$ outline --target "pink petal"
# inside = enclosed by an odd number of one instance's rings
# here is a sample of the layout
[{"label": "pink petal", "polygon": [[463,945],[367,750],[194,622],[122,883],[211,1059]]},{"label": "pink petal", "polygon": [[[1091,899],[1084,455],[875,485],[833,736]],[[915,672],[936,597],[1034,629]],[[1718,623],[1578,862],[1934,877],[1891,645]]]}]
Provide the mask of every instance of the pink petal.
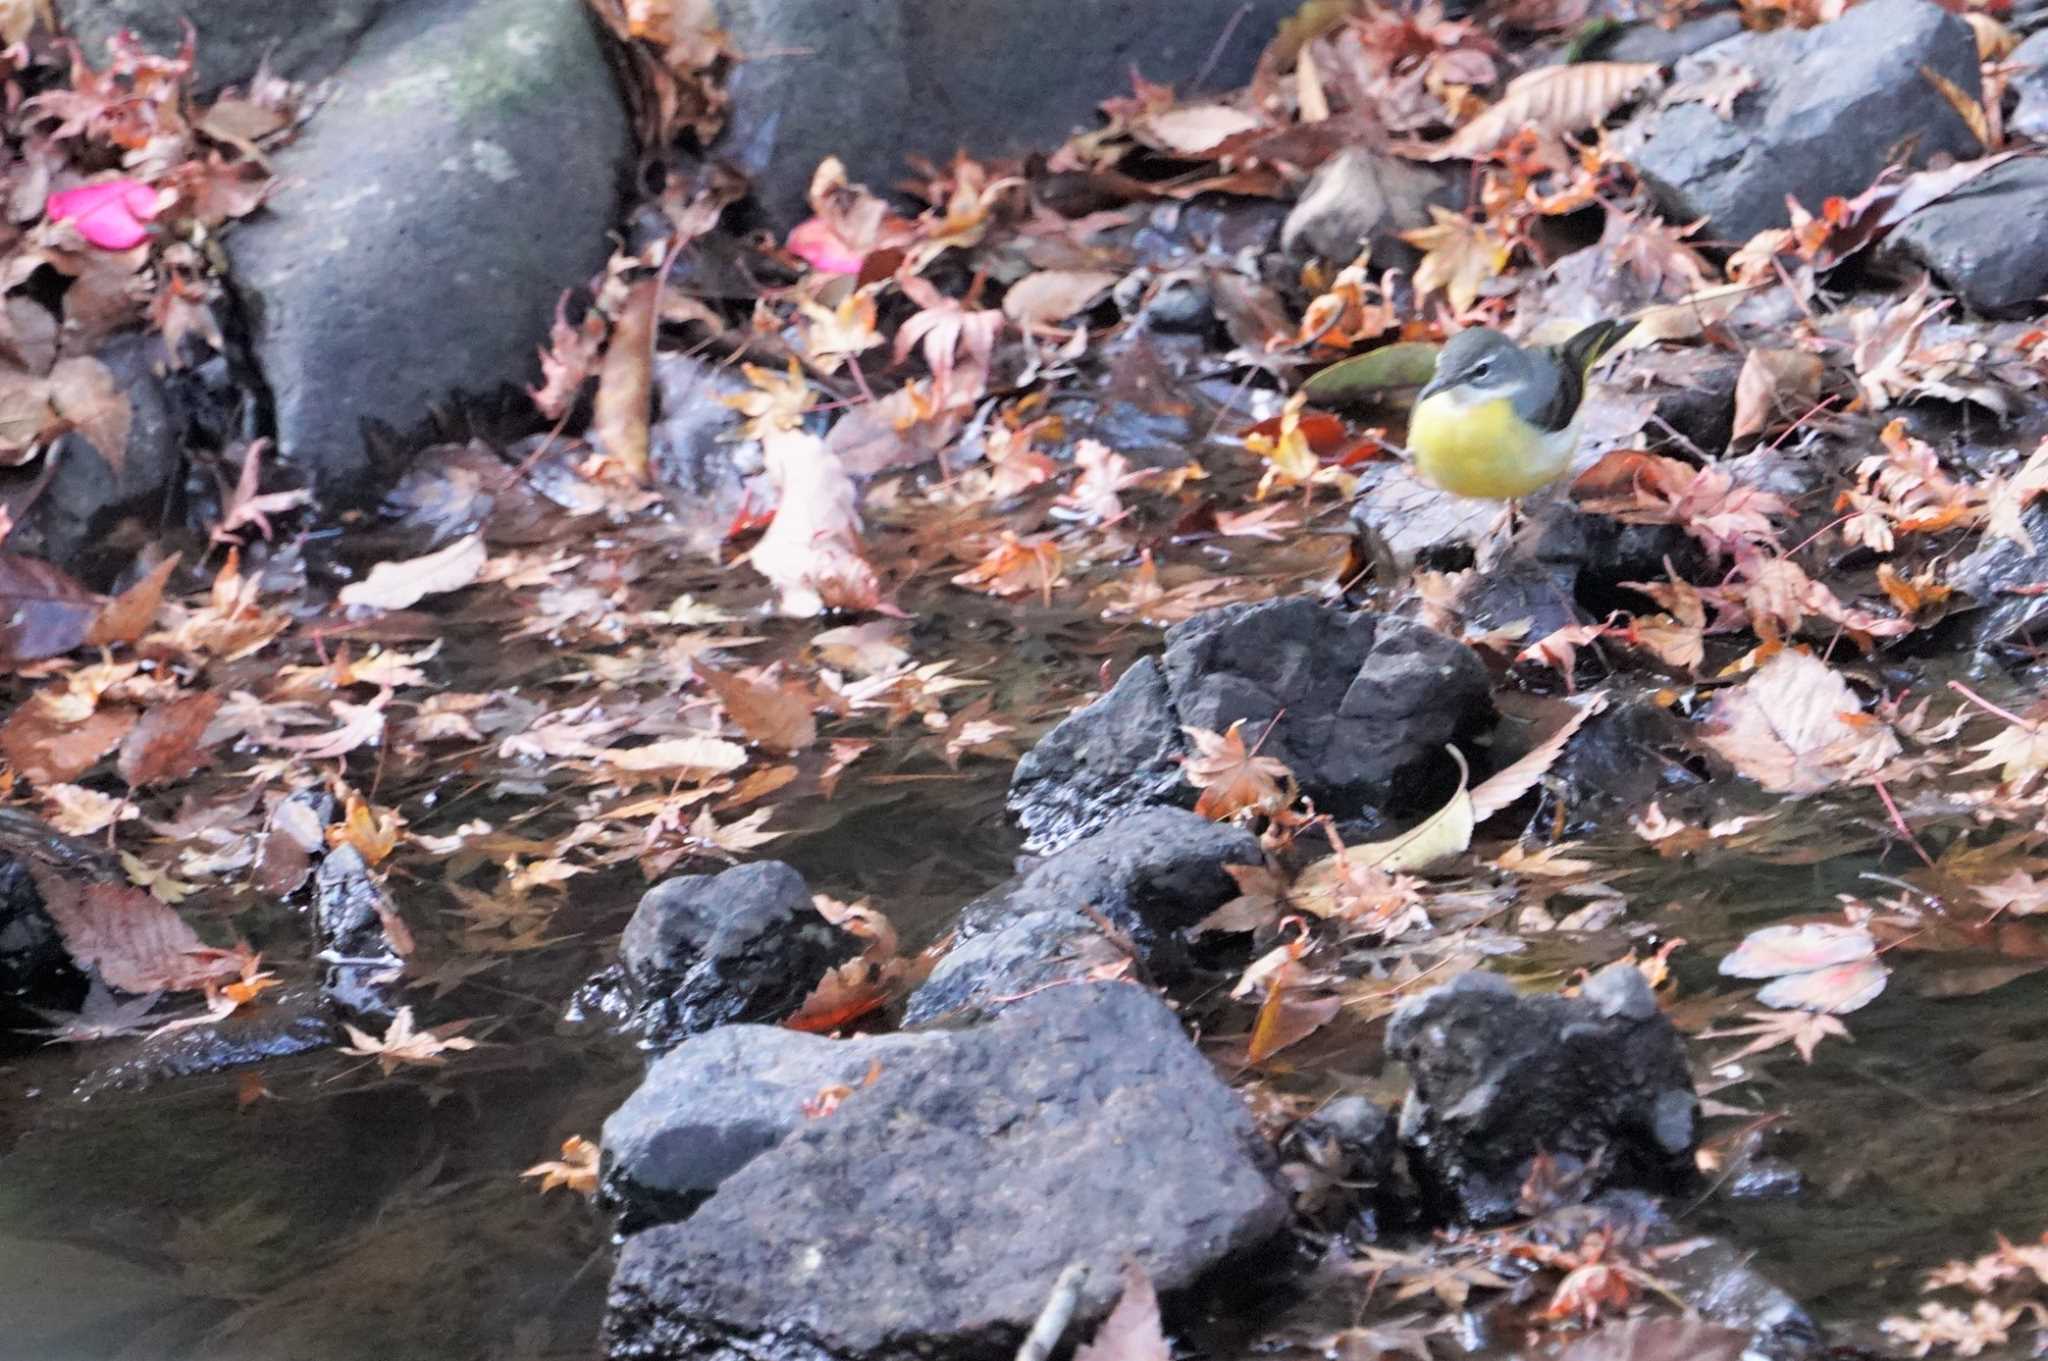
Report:
[{"label": "pink petal", "polygon": [[149,184],[132,178],[100,182],[50,194],[44,208],[51,221],[73,221],[88,243],[106,250],[128,250],[142,243],[150,237],[146,222],[157,213],[157,193]]},{"label": "pink petal", "polygon": [[787,244],[789,250],[821,273],[859,275],[865,254],[854,250],[843,241],[822,218],[813,216],[791,229]]}]

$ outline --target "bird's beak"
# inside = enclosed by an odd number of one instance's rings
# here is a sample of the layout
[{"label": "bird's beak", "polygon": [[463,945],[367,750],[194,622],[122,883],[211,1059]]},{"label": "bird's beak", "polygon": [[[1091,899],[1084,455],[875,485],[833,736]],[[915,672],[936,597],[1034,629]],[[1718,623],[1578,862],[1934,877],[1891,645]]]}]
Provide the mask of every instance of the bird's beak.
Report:
[{"label": "bird's beak", "polygon": [[1444,389],[1441,374],[1437,374],[1421,389],[1416,398],[1417,404]]}]

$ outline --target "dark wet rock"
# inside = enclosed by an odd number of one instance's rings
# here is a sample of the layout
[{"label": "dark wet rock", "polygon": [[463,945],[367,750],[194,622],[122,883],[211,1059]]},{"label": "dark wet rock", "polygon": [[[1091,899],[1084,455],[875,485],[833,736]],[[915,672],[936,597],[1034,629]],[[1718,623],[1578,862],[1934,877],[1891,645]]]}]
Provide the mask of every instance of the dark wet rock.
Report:
[{"label": "dark wet rock", "polygon": [[88,977],[72,962],[32,876],[32,867],[90,879],[122,880],[125,876],[113,856],[95,844],[60,833],[38,818],[16,809],[0,808],[0,1032],[38,1028],[48,1023],[44,1012],[74,1010],[87,995]]},{"label": "dark wet rock", "polygon": [[391,0],[324,0],[316,5],[282,5],[273,0],[58,0],[57,8],[67,32],[78,38],[89,60],[104,63],[108,38],[123,30],[133,31],[151,51],[173,52],[185,38],[184,21],[189,19],[196,37],[197,85],[204,92],[230,84],[245,85],[265,61],[274,74],[295,80],[316,81],[333,74]]},{"label": "dark wet rock", "polygon": [[1039,988],[1084,979],[1094,970],[1124,959],[1124,951],[1093,923],[1069,907],[1026,912],[952,947],[907,1000],[903,1022],[907,1026],[978,1019],[993,1014]]},{"label": "dark wet rock", "polygon": [[141,1091],[169,1081],[216,1073],[327,1048],[346,1039],[331,1015],[326,991],[301,985],[266,994],[261,1006],[239,1010],[220,1020],[148,1038],[112,1041],[94,1053],[101,1062],[77,1085],[76,1094],[85,1098],[109,1091]]},{"label": "dark wet rock", "polygon": [[49,1023],[41,1012],[75,1005],[86,989],[86,981],[72,963],[22,857],[0,850],[0,1038],[5,1032],[38,1028]]},{"label": "dark wet rock", "polygon": [[[734,438],[741,415],[721,398],[746,391],[750,385],[735,371],[683,353],[657,354],[654,371],[658,409],[650,430],[649,462],[657,484],[667,493],[694,548],[715,548],[747,502],[749,482],[763,467],[759,443]],[[772,491],[758,496],[766,504],[773,504]]]},{"label": "dark wet rock", "polygon": [[[1295,0],[1193,0],[1175,7],[1169,23],[1145,6],[1068,3],[1064,0],[867,0],[724,0],[719,9],[737,50],[752,55],[732,73],[729,129],[714,149],[746,171],[773,225],[787,227],[807,214],[806,193],[814,169],[827,155],[840,157],[852,178],[885,190],[905,178],[912,154],[943,163],[961,148],[976,156],[1021,155],[1056,145],[1077,128],[1096,125],[1099,101],[1130,92],[1132,70],[1184,92],[1231,89],[1245,82],[1279,21],[1293,13]],[[849,118],[847,72],[859,72],[860,117]]]},{"label": "dark wet rock", "polygon": [[1431,225],[1430,205],[1452,207],[1460,197],[1451,178],[1429,166],[1362,147],[1352,147],[1327,161],[1312,174],[1282,229],[1282,247],[1291,254],[1309,254],[1338,265],[1347,264],[1369,247],[1375,269],[1415,261],[1420,253],[1399,234]]},{"label": "dark wet rock", "polygon": [[777,1021],[794,1012],[828,970],[860,953],[860,942],[819,917],[802,875],[782,861],[758,861],[711,875],[676,876],[644,894],[621,937],[619,964],[591,981],[578,997],[581,1008],[602,1012],[640,1032],[648,1045],[666,1050],[690,1035],[731,1023]]},{"label": "dark wet rock", "polygon": [[398,918],[381,884],[373,876],[359,851],[347,844],[328,852],[315,874],[314,931],[318,961],[324,969],[320,991],[349,1019],[368,1017],[384,1018],[395,1014],[390,994],[403,973],[403,954],[388,933],[387,922]]},{"label": "dark wet rock", "polygon": [[[1161,807],[1139,811],[1035,863],[963,908],[955,926],[956,944],[908,1000],[904,1024],[960,1021],[991,1014],[1041,986],[1084,978],[1096,967],[1116,964],[1131,946],[1154,976],[1175,977],[1185,969],[1185,949],[1178,935],[1241,892],[1226,866],[1259,864],[1263,858],[1257,839],[1241,828],[1218,824],[1186,810]],[[1123,938],[1121,943],[1102,930],[1102,921]]]},{"label": "dark wet rock", "polygon": [[[1719,1238],[1709,1238],[1703,1245],[1660,1266],[1660,1274],[1703,1318],[1721,1326],[1744,1330],[1752,1335],[1749,1352],[1775,1361],[1800,1361],[1823,1354],[1825,1338],[1819,1326],[1798,1300],[1752,1265],[1753,1252]],[[1685,1237],[1674,1228],[1663,1236],[1670,1239]]]},{"label": "dark wet rock", "polygon": [[2037,140],[2048,138],[2048,29],[2027,37],[2007,58],[2008,64],[2020,70],[2008,83],[2008,91],[2017,96],[2016,106],[2006,121],[2006,131],[2010,134]]},{"label": "dark wet rock", "polygon": [[1408,620],[1326,606],[1304,597],[1214,610],[1169,629],[1164,655],[1131,666],[1108,694],[1064,720],[1019,761],[1008,803],[1036,849],[1064,846],[1143,804],[1191,805],[1196,792],[1183,779],[1178,759],[1188,750],[1183,725],[1223,732],[1242,719],[1247,743],[1286,763],[1320,809],[1340,817],[1421,811],[1434,805],[1456,774],[1443,745],[1481,732],[1493,717],[1484,668],[1468,647]]},{"label": "dark wet rock", "polygon": [[1371,1238],[1382,1226],[1381,1220],[1403,1208],[1396,1203],[1402,1192],[1397,1118],[1367,1097],[1353,1095],[1336,1099],[1290,1128],[1282,1143],[1283,1173],[1294,1187],[1296,1213],[1330,1231],[1351,1229]]},{"label": "dark wet rock", "polygon": [[2042,296],[2048,293],[2048,242],[2037,232],[2011,230],[2015,222],[2038,222],[2048,215],[2048,162],[2038,157],[2019,157],[1991,167],[1940,199],[1908,217],[1887,238],[1883,253],[1897,265],[1924,267],[1975,311],[1989,317],[2024,317],[2043,310]]},{"label": "dark wet rock", "polygon": [[356,499],[370,496],[362,424],[369,418],[403,430],[456,389],[481,391],[538,378],[536,358],[562,290],[584,283],[605,258],[631,141],[616,82],[585,7],[552,0],[420,0],[391,9],[352,53],[336,95],[320,108],[298,141],[272,157],[281,187],[263,212],[239,225],[226,237],[237,294],[251,315],[255,356],[273,397],[281,451],[326,493]]},{"label": "dark wet rock", "polygon": [[1632,965],[1615,963],[1594,974],[1576,997],[1519,994],[1500,976],[1476,971],[1403,1005],[1388,1025],[1387,1053],[1409,1066],[1413,1086],[1401,1116],[1401,1138],[1425,1193],[1450,1217],[1474,1224],[1510,1219],[1535,1156],[1548,1153],[1566,1176],[1583,1176],[1586,1191],[1608,1184],[1670,1190],[1687,1182],[1698,1131],[1699,1111],[1681,1042],[1640,973]]},{"label": "dark wet rock", "polygon": [[1758,79],[1725,120],[1704,102],[1662,102],[1638,117],[1618,143],[1666,214],[1679,223],[1709,218],[1702,237],[1737,245],[1762,230],[1788,224],[1787,195],[1816,210],[1827,195],[1856,195],[1902,154],[1907,164],[1920,167],[1936,156],[1969,157],[1982,149],[1961,116],[1921,70],[1930,68],[1976,98],[1980,81],[1974,38],[1966,23],[1927,0],[1870,0],[1830,23],[1810,29],[1741,34],[1705,48],[1677,64],[1675,84],[1710,68],[1744,68]]},{"label": "dark wet rock", "polygon": [[1541,799],[1529,826],[1547,831],[1560,823],[1568,829],[1593,825],[1601,815],[1641,809],[1658,796],[1700,785],[1705,778],[1688,764],[1695,742],[1689,725],[1651,697],[1634,693],[1620,698],[1587,721],[1552,768]]},{"label": "dark wet rock", "polygon": [[2010,539],[1986,537],[1951,573],[1950,581],[1980,607],[1967,616],[1969,633],[1979,648],[2023,650],[2048,637],[2048,595],[2015,593],[2018,589],[2048,581],[2048,503],[2037,501],[2022,514],[2021,522],[2033,541],[2033,551]]},{"label": "dark wet rock", "polygon": [[1774,1156],[1749,1159],[1728,1181],[1722,1193],[1734,1200],[1784,1199],[1797,1197],[1805,1191],[1805,1177],[1797,1167]]},{"label": "dark wet rock", "polygon": [[[694,1045],[765,1045],[764,1054],[785,1054],[792,1039],[844,1059],[832,1072],[851,1086],[830,1113],[797,1120],[779,1142],[729,1172],[688,1220],[649,1227],[626,1240],[613,1281],[604,1333],[608,1356],[642,1360],[729,1355],[919,1361],[1011,1356],[1061,1270],[1077,1261],[1091,1268],[1075,1321],[1083,1327],[1112,1304],[1127,1256],[1169,1292],[1273,1239],[1287,1220],[1287,1198],[1271,1173],[1271,1156],[1240,1101],[1223,1085],[1158,998],[1128,983],[1054,987],[977,1028],[836,1042],[747,1028],[692,1040],[671,1061],[686,1062]],[[697,1087],[693,1099],[715,1142],[718,1112],[752,1110],[753,1063],[736,1057],[728,1080]],[[760,1139],[760,1117],[742,1113],[736,1146]],[[794,1072],[784,1057],[771,1070]]]},{"label": "dark wet rock", "polygon": [[[65,433],[53,447],[54,471],[9,539],[9,549],[56,562],[96,589],[110,586],[141,545],[153,538],[169,510],[168,498],[181,470],[178,420],[156,368],[164,363],[163,346],[156,339],[130,335],[111,339],[96,357],[111,370],[131,406],[131,430],[119,471],[80,432]],[[0,474],[0,482],[30,475],[27,468]]]},{"label": "dark wet rock", "polygon": [[1668,65],[1723,40],[1737,36],[1744,31],[1741,14],[1731,11],[1688,20],[1668,29],[1651,21],[1625,25],[1609,36],[1590,45],[1583,59],[1624,62],[1652,62]]},{"label": "dark wet rock", "polygon": [[1684,580],[1704,572],[1707,564],[1697,543],[1676,526],[1627,524],[1611,516],[1587,514],[1560,500],[1536,508],[1497,561],[1471,581],[1457,602],[1469,626],[1481,630],[1507,627],[1519,620],[1531,621],[1525,636],[1532,641],[1584,616],[1601,619],[1616,609],[1644,610],[1650,603],[1625,583],[1664,580],[1667,559]]},{"label": "dark wet rock", "polygon": [[1241,891],[1224,866],[1257,864],[1263,859],[1257,839],[1242,828],[1218,823],[1180,808],[1151,808],[1117,820],[1100,831],[1034,863],[1018,877],[965,906],[956,928],[962,938],[973,938],[1032,910],[1059,909],[1078,915],[1091,907],[1142,947],[1192,926]]}]

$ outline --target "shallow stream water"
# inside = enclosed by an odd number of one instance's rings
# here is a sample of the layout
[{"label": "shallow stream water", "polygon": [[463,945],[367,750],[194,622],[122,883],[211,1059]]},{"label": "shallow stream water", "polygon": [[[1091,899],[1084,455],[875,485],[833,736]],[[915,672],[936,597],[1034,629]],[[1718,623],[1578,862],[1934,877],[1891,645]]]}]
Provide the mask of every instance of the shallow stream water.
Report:
[{"label": "shallow stream water", "polygon": [[[643,1058],[629,1042],[559,1023],[567,996],[608,954],[644,883],[626,869],[576,879],[541,942],[408,994],[434,1019],[475,1015],[481,1047],[438,1069],[406,1068],[389,1077],[330,1049],[226,1073],[79,1096],[81,1080],[127,1061],[133,1042],[46,1048],[0,1062],[0,1361],[513,1361],[591,1358],[611,1259],[604,1223],[584,1200],[563,1191],[542,1195],[518,1174],[575,1133],[595,1138],[606,1114],[635,1084]],[[1847,1340],[1876,1344],[1875,1321],[1910,1308],[1928,1267],[1989,1248],[1993,1231],[2030,1239],[2048,1224],[2048,972],[1979,994],[1944,999],[1934,966],[1907,961],[1882,998],[1850,1019],[1854,1042],[1828,1041],[1810,1067],[1780,1049],[1718,1098],[1782,1117],[1770,1126],[1768,1151],[1799,1169],[1805,1189],[1789,1199],[1740,1199],[1714,1190],[1684,1208],[1685,1224],[1726,1236]],[[1679,1001],[1734,990],[1713,965],[1747,931],[1784,917],[1834,912],[1838,892],[1880,897],[1908,863],[1875,825],[1848,827],[1824,801],[1783,815],[1806,851],[1766,860],[1731,851],[1664,861],[1614,817],[1586,844],[1630,906],[1595,936],[1546,935],[1499,967],[1554,978],[1678,935]],[[1008,761],[885,760],[848,778],[836,797],[778,809],[777,824],[798,829],[763,852],[793,861],[819,892],[875,899],[917,945],[943,930],[949,911],[1007,876],[1020,841],[1002,813]],[[1000,602],[941,588],[905,597],[920,657],[959,656],[967,673],[989,682],[995,713],[1020,719],[1020,744],[1158,640],[1157,631],[1035,601]],[[535,649],[500,646],[501,619],[442,615],[447,685],[473,691],[532,682]],[[452,903],[423,854],[401,850],[390,886],[433,963],[455,958]],[[471,795],[449,817],[519,818],[530,836],[547,836],[562,814],[506,793]],[[1374,1042],[1295,1056],[1307,1080],[1325,1084],[1369,1082]],[[304,949],[303,907],[277,906],[235,923],[279,959]],[[1703,1079],[1708,1057],[1735,1045],[1695,1042]],[[794,640],[798,631],[764,622],[761,631]]]}]

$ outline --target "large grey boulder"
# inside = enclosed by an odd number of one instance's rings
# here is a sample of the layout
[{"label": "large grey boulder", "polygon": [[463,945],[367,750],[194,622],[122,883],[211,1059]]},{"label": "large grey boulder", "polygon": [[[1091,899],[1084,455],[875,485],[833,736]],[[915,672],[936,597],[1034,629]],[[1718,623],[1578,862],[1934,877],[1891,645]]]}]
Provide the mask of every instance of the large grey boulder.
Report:
[{"label": "large grey boulder", "polygon": [[[1011,1356],[1064,1267],[1088,1266],[1077,1323],[1101,1316],[1117,1296],[1120,1264],[1132,1258],[1167,1292],[1272,1239],[1287,1221],[1287,1200],[1251,1118],[1153,994],[1127,983],[1055,986],[983,1025],[959,1031],[835,1041],[746,1027],[692,1040],[652,1072],[682,1129],[724,1157],[694,1156],[695,1181],[717,1180],[716,1188],[686,1221],[651,1226],[627,1239],[614,1276],[604,1333],[608,1356],[652,1361],[721,1356],[938,1361]],[[836,1089],[802,1091],[802,1048],[826,1056],[811,1073]],[[720,1049],[719,1062],[695,1063],[698,1047]]]},{"label": "large grey boulder", "polygon": [[294,80],[315,81],[331,75],[392,0],[322,0],[318,3],[281,4],[276,0],[58,0],[56,8],[66,30],[78,38],[89,60],[104,63],[108,38],[123,30],[132,31],[151,50],[174,52],[183,41],[188,20],[196,37],[197,83],[203,93],[228,85],[245,85],[267,57],[272,73]]},{"label": "large grey boulder", "polygon": [[1975,42],[1968,24],[1927,0],[1867,0],[1836,21],[1811,29],[1748,33],[1713,44],[1678,63],[1674,87],[1698,74],[1739,69],[1754,75],[1756,87],[1736,100],[1726,120],[1706,103],[1664,101],[1638,117],[1618,143],[1666,214],[1677,222],[1710,219],[1701,237],[1738,245],[1764,229],[1788,225],[1787,195],[1816,211],[1827,196],[1857,194],[1901,153],[1909,164],[1923,165],[1936,156],[1968,157],[1982,150],[1973,132],[1922,68],[1948,79],[1974,99],[1981,88]]},{"label": "large grey boulder", "polygon": [[1444,744],[1478,734],[1494,717],[1485,669],[1468,646],[1412,621],[1293,598],[1213,610],[1169,629],[1164,656],[1140,660],[1100,699],[1066,718],[1023,757],[1012,780],[1008,804],[1038,850],[1058,848],[1148,804],[1193,804],[1196,791],[1184,779],[1181,761],[1190,749],[1184,725],[1224,732],[1241,719],[1244,742],[1285,763],[1321,810],[1342,817],[1424,811],[1449,794],[1455,771]]},{"label": "large grey boulder", "polygon": [[815,167],[825,156],[839,156],[854,179],[886,190],[910,174],[904,158],[915,153],[943,163],[959,148],[978,156],[1017,155],[1054,146],[1076,128],[1093,125],[1100,100],[1130,92],[1133,68],[1155,82],[1220,91],[1242,85],[1279,21],[1296,10],[1296,0],[1186,0],[1167,9],[1112,0],[719,0],[721,17],[743,57],[731,80],[732,115],[717,150],[746,170],[772,223],[786,227],[806,215],[806,190]]},{"label": "large grey boulder", "polygon": [[2035,231],[2015,231],[2012,224],[2041,222],[2048,211],[2048,158],[2022,157],[1991,166],[1942,198],[1912,214],[1890,234],[1885,244],[1886,254],[1909,265],[1923,266],[1975,311],[1989,317],[2020,317],[2043,311],[2043,295],[2048,293],[2048,240]]},{"label": "large grey boulder", "polygon": [[228,235],[235,289],[251,315],[255,355],[272,395],[281,450],[330,496],[367,495],[364,419],[407,429],[454,389],[481,390],[538,379],[536,357],[562,290],[585,282],[606,257],[631,140],[620,95],[592,19],[581,0],[418,0],[393,9],[365,36],[301,138],[273,158],[282,185],[264,210]]}]

